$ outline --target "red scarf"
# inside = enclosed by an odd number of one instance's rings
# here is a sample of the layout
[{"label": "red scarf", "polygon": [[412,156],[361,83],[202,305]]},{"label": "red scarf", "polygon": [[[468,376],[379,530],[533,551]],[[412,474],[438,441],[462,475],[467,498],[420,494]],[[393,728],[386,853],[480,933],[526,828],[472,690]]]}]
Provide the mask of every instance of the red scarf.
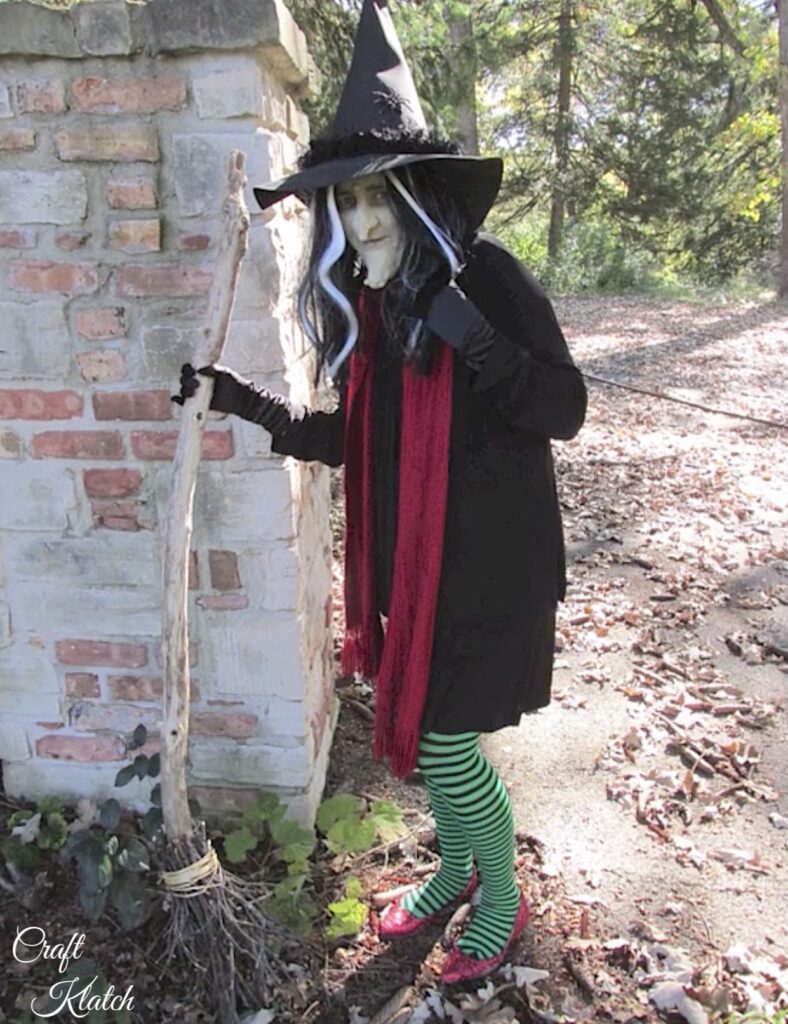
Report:
[{"label": "red scarf", "polygon": [[360,341],[351,358],[346,410],[344,467],[346,512],[345,557],[345,609],[346,631],[342,654],[343,674],[357,672],[376,681],[376,710],[373,755],[378,759],[388,756],[393,774],[403,778],[415,768],[421,721],[428,688],[438,590],[440,581],[447,496],[452,396],[453,350],[443,343],[428,376],[419,375],[410,363],[403,366],[397,529],[391,599],[385,636],[376,603],[372,474],[372,401],[376,343],[380,328],[383,291],[363,289],[359,301]]}]

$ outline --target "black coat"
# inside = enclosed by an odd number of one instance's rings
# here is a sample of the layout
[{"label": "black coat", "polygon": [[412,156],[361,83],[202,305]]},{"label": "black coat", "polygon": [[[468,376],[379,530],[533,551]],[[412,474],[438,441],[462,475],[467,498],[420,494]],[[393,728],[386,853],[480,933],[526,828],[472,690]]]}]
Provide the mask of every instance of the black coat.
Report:
[{"label": "black coat", "polygon": [[[530,272],[492,235],[479,234],[458,283],[499,334],[479,373],[472,373],[459,356],[455,356],[447,513],[428,695],[421,728],[440,732],[489,731],[517,723],[522,713],[549,704],[553,657],[556,603],[565,597],[566,577],[563,535],[549,439],[571,439],[579,430],[586,414],[586,392],[582,377],[574,365],[549,300]],[[343,456],[344,403],[334,413],[314,412],[295,406],[291,424],[273,438],[272,449],[278,453],[340,466]]]}]

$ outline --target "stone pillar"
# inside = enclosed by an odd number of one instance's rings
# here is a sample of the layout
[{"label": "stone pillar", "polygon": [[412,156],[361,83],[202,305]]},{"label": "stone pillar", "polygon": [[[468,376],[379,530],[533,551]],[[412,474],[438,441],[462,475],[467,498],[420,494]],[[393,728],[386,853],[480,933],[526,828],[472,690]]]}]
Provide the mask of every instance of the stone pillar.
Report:
[{"label": "stone pillar", "polygon": [[[155,751],[160,718],[161,556],[178,410],[170,401],[182,362],[192,358],[203,323],[215,257],[228,154],[234,147],[246,152],[251,229],[224,361],[260,382],[311,403],[310,360],[294,320],[293,292],[306,219],[294,199],[262,215],[250,187],[292,168],[309,129],[296,100],[309,89],[305,40],[280,0],[158,0],[145,6],[101,0],[58,13],[25,3],[0,4],[0,575],[0,751],[5,791],[12,796],[116,797],[139,809],[146,807],[151,780],[112,790],[134,727],[145,722]],[[331,656],[329,470],[272,455],[267,432],[230,416],[207,426],[197,489],[190,580],[193,694],[189,786],[208,813],[241,807],[259,788],[279,793],[299,819],[310,821],[321,796],[336,710]]]}]

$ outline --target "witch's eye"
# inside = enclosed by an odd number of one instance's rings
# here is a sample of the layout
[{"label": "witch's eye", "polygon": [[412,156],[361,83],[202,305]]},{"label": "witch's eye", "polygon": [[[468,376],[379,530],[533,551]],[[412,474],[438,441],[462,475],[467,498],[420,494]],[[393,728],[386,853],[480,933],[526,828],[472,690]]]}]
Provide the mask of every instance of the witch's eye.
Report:
[{"label": "witch's eye", "polygon": [[355,201],[352,195],[346,194],[337,197],[337,208],[341,211],[350,210],[353,206]]}]

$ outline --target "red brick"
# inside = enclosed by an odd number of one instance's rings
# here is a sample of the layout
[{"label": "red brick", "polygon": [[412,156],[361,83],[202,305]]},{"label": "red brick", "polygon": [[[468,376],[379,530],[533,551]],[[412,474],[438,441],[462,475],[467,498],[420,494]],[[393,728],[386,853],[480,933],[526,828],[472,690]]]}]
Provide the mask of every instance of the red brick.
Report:
[{"label": "red brick", "polygon": [[92,236],[88,231],[78,231],[76,232],[64,232],[60,233],[55,236],[55,243],[57,247],[64,251],[74,251],[85,246]]},{"label": "red brick", "polygon": [[138,178],[135,179],[114,180],[107,182],[105,193],[109,207],[115,209],[151,209],[155,208],[157,200],[154,182],[146,179]]},{"label": "red brick", "polygon": [[75,108],[82,111],[96,111],[104,113],[151,113],[161,110],[177,110],[184,106],[186,101],[186,91],[184,79],[174,75],[159,75],[147,77],[129,77],[110,79],[90,76],[77,79],[72,83],[72,92]]},{"label": "red brick", "polygon": [[140,506],[133,503],[98,500],[91,501],[94,526],[129,532],[135,532],[145,528],[139,519]]},{"label": "red brick", "polygon": [[96,698],[100,697],[100,692],[97,675],[90,673],[67,673],[65,676],[66,692],[66,696],[74,698]]},{"label": "red brick", "polygon": [[[174,458],[178,435],[178,431],[133,431],[131,435],[132,451],[137,458],[149,460],[166,460]],[[232,432],[213,431],[205,430],[202,437],[202,459],[228,459],[234,454]]]},{"label": "red brick", "polygon": [[141,253],[159,251],[161,247],[161,238],[160,221],[154,218],[118,221],[113,222],[109,225],[108,234],[108,248],[134,254]]},{"label": "red brick", "polygon": [[125,307],[88,308],[76,311],[74,315],[74,323],[77,330],[82,336],[91,340],[104,340],[122,336],[126,333]]},{"label": "red brick", "polygon": [[190,731],[196,735],[213,736],[221,736],[237,738],[248,738],[258,733],[258,718],[250,714],[227,714],[204,712],[193,712],[190,716]]},{"label": "red brick", "polygon": [[111,459],[122,459],[125,453],[122,436],[118,432],[106,431],[48,431],[34,435],[32,442],[32,454],[34,458]]},{"label": "red brick", "polygon": [[96,291],[100,285],[98,269],[96,263],[59,263],[51,261],[39,261],[21,259],[10,262],[8,280],[10,287],[23,291],[36,292],[56,292],[73,295],[90,293]]},{"label": "red brick", "polygon": [[[112,675],[108,680],[112,699],[123,701],[161,701],[163,690],[163,681],[161,677],[117,676]],[[197,701],[201,698],[199,687],[194,681],[190,679],[190,701]]]},{"label": "red brick", "polygon": [[23,151],[35,149],[35,132],[31,129],[7,128],[0,128],[0,151]]},{"label": "red brick", "polygon": [[99,392],[93,395],[93,407],[96,420],[166,420],[172,418],[172,404],[169,390]]},{"label": "red brick", "polygon": [[99,382],[104,383],[120,381],[126,376],[126,364],[122,353],[111,350],[94,350],[96,351],[76,353],[76,358],[83,379],[93,383]]},{"label": "red brick", "polygon": [[67,419],[82,415],[83,405],[83,398],[74,391],[54,391],[50,392],[31,389],[0,389],[0,419],[8,420],[13,419],[40,420]]},{"label": "red brick", "polygon": [[135,469],[120,468],[118,469],[89,469],[83,471],[83,480],[86,493],[89,497],[104,498],[112,498],[127,497],[139,492],[142,477],[140,472]]},{"label": "red brick", "polygon": [[227,550],[209,550],[209,562],[211,585],[214,589],[224,591],[240,589],[241,585],[238,569],[236,552]]},{"label": "red brick", "polygon": [[84,762],[117,761],[126,758],[126,744],[119,736],[101,735],[88,737],[60,735],[47,735],[36,740],[36,754],[41,757]]},{"label": "red brick", "polygon": [[119,295],[131,297],[152,297],[163,296],[170,297],[203,295],[209,291],[213,273],[190,264],[154,263],[138,264],[126,263],[117,269],[117,290]]},{"label": "red brick", "polygon": [[245,595],[237,594],[223,594],[221,595],[203,595],[197,598],[197,604],[201,607],[208,610],[241,610],[248,607],[248,599]]},{"label": "red brick", "polygon": [[0,229],[0,247],[5,248],[25,249],[34,248],[37,243],[37,233],[31,228],[7,228],[5,229]]},{"label": "red brick", "polygon": [[153,126],[140,122],[123,125],[97,124],[60,130],[54,137],[58,157],[66,162],[75,160],[125,162],[139,161],[156,162],[159,158],[159,149],[156,131]]},{"label": "red brick", "polygon": [[65,639],[56,642],[55,651],[57,661],[62,664],[77,666],[104,666],[130,668],[137,668],[147,664],[147,650],[145,646],[131,643],[77,639]]},{"label": "red brick", "polygon": [[188,590],[194,590],[199,589],[199,571],[197,555],[196,551],[190,551],[188,563]]},{"label": "red brick", "polygon": [[16,92],[18,110],[20,114],[41,113],[51,114],[64,112],[66,108],[64,83],[60,80],[35,81],[31,80],[17,85]]},{"label": "red brick", "polygon": [[185,251],[200,251],[205,250],[210,246],[211,240],[209,235],[202,233],[184,234],[178,236],[176,244],[178,250]]}]

